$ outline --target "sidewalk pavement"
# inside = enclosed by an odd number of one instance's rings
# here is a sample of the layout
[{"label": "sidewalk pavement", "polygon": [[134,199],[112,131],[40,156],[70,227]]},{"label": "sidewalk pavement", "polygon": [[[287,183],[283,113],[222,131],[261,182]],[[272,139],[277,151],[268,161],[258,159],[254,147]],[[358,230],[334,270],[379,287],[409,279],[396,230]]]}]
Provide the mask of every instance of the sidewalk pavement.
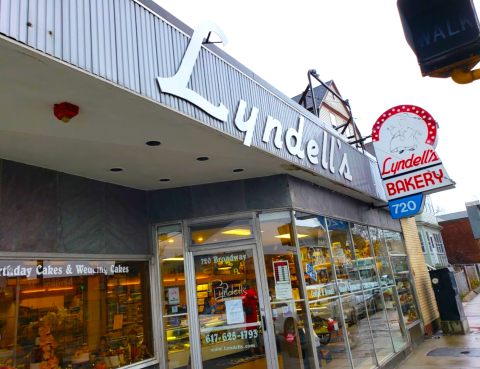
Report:
[{"label": "sidewalk pavement", "polygon": [[[468,335],[460,336],[447,335],[439,334],[427,339],[416,348],[413,352],[397,369],[459,369],[471,369],[480,368],[480,294],[464,305],[465,311],[470,327],[470,332]],[[437,348],[445,348],[458,349],[453,351],[450,356],[427,356],[428,353]],[[449,355],[444,350],[443,355]]]}]

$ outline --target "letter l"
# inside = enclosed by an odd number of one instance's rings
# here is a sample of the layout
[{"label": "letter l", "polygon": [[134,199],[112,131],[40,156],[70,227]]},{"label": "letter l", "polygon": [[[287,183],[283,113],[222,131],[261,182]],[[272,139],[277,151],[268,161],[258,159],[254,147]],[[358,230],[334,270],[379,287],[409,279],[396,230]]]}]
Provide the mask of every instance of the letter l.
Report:
[{"label": "letter l", "polygon": [[221,121],[226,122],[229,111],[222,103],[218,106],[214,105],[193,90],[187,88],[187,85],[193,71],[194,66],[200,52],[205,34],[209,32],[215,32],[220,38],[224,46],[228,43],[227,37],[220,28],[215,23],[208,21],[203,21],[197,26],[189,43],[181,64],[176,74],[172,77],[165,78],[159,77],[157,78],[161,91],[165,93],[169,93],[180,97],[188,101],[197,106],[209,114]]}]

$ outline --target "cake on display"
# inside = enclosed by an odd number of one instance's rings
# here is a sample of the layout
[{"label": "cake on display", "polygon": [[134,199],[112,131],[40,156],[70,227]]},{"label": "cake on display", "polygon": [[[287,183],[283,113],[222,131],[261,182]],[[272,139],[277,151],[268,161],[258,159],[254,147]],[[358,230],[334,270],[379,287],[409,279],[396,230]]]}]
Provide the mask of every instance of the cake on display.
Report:
[{"label": "cake on display", "polygon": [[89,361],[90,359],[90,349],[89,351],[86,343],[83,343],[81,349],[76,351],[75,354],[74,358],[72,360],[72,364],[81,364]]}]

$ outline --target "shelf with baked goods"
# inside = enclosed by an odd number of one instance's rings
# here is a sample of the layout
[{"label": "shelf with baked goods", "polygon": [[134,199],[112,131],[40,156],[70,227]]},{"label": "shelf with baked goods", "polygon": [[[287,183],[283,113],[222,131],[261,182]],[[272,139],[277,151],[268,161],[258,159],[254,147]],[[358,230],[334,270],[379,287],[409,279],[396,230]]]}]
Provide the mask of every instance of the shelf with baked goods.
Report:
[{"label": "shelf with baked goods", "polygon": [[110,340],[122,337],[124,338],[128,336],[128,332],[132,330],[143,334],[143,303],[137,299],[133,299],[128,290],[127,293],[118,295],[108,294],[108,305],[107,314],[108,318],[107,329],[108,336]]},{"label": "shelf with baked goods", "polygon": [[190,346],[189,335],[189,329],[188,322],[185,315],[181,316],[175,315],[176,316],[165,317],[165,321],[166,341],[169,357],[172,360],[177,360],[187,363],[188,359]]}]

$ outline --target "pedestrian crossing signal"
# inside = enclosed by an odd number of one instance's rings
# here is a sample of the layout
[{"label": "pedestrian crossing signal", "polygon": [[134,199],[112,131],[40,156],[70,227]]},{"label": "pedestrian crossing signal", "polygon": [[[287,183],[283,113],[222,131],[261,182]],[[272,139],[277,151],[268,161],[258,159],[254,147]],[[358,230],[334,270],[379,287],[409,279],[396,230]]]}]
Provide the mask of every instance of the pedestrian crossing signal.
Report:
[{"label": "pedestrian crossing signal", "polygon": [[480,61],[480,25],[472,0],[398,0],[397,5],[407,41],[417,57],[423,76],[446,78],[451,77],[453,71],[458,69],[468,72]]}]

